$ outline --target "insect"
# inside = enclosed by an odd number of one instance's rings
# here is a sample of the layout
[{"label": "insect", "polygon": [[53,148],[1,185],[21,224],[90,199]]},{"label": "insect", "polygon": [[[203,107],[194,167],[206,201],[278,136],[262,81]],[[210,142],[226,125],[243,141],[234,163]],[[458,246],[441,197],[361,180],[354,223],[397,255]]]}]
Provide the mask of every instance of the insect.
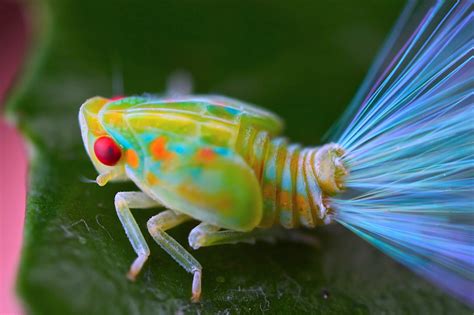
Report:
[{"label": "insect", "polygon": [[88,153],[100,174],[96,181],[101,186],[111,180],[129,178],[140,188],[142,192],[118,192],[114,200],[117,213],[137,256],[128,273],[129,278],[134,279],[151,253],[129,209],[164,206],[167,210],[151,218],[147,223],[148,231],[162,248],[187,271],[193,274],[192,298],[195,302],[200,298],[202,267],[194,257],[166,233],[167,230],[192,219],[202,222],[189,233],[189,243],[192,248],[238,242],[256,238],[261,229],[278,223],[287,228],[300,226],[313,227],[331,222],[331,210],[325,202],[325,197],[341,190],[346,170],[340,158],[344,154],[341,147],[331,144],[318,148],[302,148],[298,145],[290,145],[282,138],[276,137],[282,129],[282,121],[274,114],[236,100],[219,96],[198,96],[171,99],[133,96],[114,100],[98,97],[86,101],[81,108],[79,116],[83,139]]},{"label": "insect", "polygon": [[150,218],[147,224],[148,231],[156,242],[192,276],[192,301],[199,301],[201,293],[202,265],[183,247],[165,232],[186,221],[195,220],[201,222],[189,232],[189,245],[194,248],[247,241],[264,237],[271,226],[278,225],[288,228],[321,226],[335,221],[345,226],[403,264],[468,304],[474,305],[473,191],[474,173],[474,122],[468,120],[474,116],[472,61],[472,1],[460,1],[453,3],[438,1],[424,8],[421,17],[414,2],[408,3],[386,44],[348,110],[334,130],[331,143],[318,147],[304,148],[279,137],[283,125],[281,119],[267,111],[231,98],[213,95],[169,97],[135,96],[112,99],[97,97],[87,100],[80,109],[79,118],[85,148],[99,174],[95,182],[102,186],[110,181],[129,179],[139,187],[140,192],[118,192],[115,198],[116,211],[137,256],[128,273],[129,279],[135,279],[151,253],[130,209],[163,206],[166,210]]}]

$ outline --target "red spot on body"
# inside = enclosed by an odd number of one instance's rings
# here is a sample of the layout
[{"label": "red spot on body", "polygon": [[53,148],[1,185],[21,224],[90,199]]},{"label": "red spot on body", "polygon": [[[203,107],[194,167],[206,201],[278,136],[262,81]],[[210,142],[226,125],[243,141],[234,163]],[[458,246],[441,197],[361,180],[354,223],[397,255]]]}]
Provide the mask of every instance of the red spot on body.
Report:
[{"label": "red spot on body", "polygon": [[216,154],[211,148],[201,148],[197,153],[197,157],[202,160],[209,161],[213,160],[215,158]]},{"label": "red spot on body", "polygon": [[111,101],[115,101],[125,98],[125,96],[115,96],[109,99]]},{"label": "red spot on body", "polygon": [[159,160],[165,160],[169,159],[173,157],[173,153],[167,150],[166,148],[166,144],[167,140],[165,137],[161,136],[153,140],[153,141],[150,145],[150,152],[154,159]]},{"label": "red spot on body", "polygon": [[113,139],[107,136],[104,136],[97,139],[94,144],[94,152],[98,160],[103,164],[109,166],[113,166],[117,164],[121,157],[121,149]]}]

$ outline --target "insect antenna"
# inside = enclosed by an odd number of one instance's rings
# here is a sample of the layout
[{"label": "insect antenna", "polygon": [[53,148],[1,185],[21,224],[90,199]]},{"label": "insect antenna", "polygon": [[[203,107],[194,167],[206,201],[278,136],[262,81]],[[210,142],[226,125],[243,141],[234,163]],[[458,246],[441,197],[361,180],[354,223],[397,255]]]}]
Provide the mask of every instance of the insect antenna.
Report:
[{"label": "insect antenna", "polygon": [[79,178],[80,182],[85,183],[92,183],[96,184],[96,180],[95,179],[91,179],[81,175],[80,177],[79,175]]}]

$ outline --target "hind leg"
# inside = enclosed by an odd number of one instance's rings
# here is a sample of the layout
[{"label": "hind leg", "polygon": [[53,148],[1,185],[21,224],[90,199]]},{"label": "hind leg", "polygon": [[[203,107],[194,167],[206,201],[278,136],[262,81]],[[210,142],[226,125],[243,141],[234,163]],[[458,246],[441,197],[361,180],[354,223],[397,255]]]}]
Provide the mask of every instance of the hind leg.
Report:
[{"label": "hind leg", "polygon": [[189,245],[194,249],[210,246],[226,244],[245,243],[254,243],[258,240],[262,240],[273,243],[277,240],[281,240],[292,241],[300,243],[304,243],[313,247],[317,247],[319,244],[317,239],[309,235],[302,233],[299,231],[289,231],[280,228],[262,229],[255,229],[249,232],[241,232],[230,230],[220,230],[219,227],[203,222],[194,228],[190,233],[188,237]]},{"label": "hind leg", "polygon": [[248,232],[241,232],[230,230],[220,230],[219,227],[203,222],[194,228],[190,233],[188,237],[189,244],[194,250],[202,247],[225,244],[233,244],[242,242],[253,243],[259,239],[273,240],[276,236],[274,231],[258,229]]}]

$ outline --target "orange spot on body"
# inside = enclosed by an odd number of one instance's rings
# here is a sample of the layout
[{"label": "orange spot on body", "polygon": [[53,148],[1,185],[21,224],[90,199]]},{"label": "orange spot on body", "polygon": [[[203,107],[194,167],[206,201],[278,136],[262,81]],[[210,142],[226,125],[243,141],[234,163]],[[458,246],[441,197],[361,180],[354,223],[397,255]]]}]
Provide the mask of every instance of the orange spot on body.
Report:
[{"label": "orange spot on body", "polygon": [[291,195],[286,191],[280,191],[278,203],[279,204],[281,209],[289,209],[291,204]]},{"label": "orange spot on body", "polygon": [[307,198],[299,194],[296,197],[296,202],[297,210],[298,212],[300,217],[304,219],[302,220],[311,224],[314,224],[313,219],[311,208],[311,207]]},{"label": "orange spot on body", "polygon": [[147,174],[147,180],[150,185],[157,185],[159,182],[158,178],[153,174],[153,173],[149,172]]},{"label": "orange spot on body", "polygon": [[216,156],[216,153],[210,148],[203,148],[197,151],[197,158],[200,160],[208,161],[212,161]]},{"label": "orange spot on body", "polygon": [[167,140],[165,137],[161,136],[152,141],[150,145],[150,152],[152,156],[155,160],[165,160],[169,159],[173,157],[173,153],[167,150],[166,148],[166,144]]},{"label": "orange spot on body", "polygon": [[221,214],[229,214],[232,209],[232,205],[235,203],[233,200],[231,195],[224,193],[219,194],[217,197],[213,194],[205,191],[199,187],[191,184],[183,184],[178,186],[178,192],[183,198],[187,200],[191,203],[199,207],[207,209],[211,209]]},{"label": "orange spot on body", "polygon": [[296,197],[296,204],[299,210],[302,211],[307,209],[308,207],[309,209],[309,203],[307,199],[303,196],[299,194]]},{"label": "orange spot on body", "polygon": [[263,189],[263,196],[268,199],[273,199],[275,195],[275,187],[271,184],[264,184]]},{"label": "orange spot on body", "polygon": [[126,152],[126,163],[131,166],[131,167],[136,168],[139,166],[139,159],[137,153],[132,149],[128,149]]}]

